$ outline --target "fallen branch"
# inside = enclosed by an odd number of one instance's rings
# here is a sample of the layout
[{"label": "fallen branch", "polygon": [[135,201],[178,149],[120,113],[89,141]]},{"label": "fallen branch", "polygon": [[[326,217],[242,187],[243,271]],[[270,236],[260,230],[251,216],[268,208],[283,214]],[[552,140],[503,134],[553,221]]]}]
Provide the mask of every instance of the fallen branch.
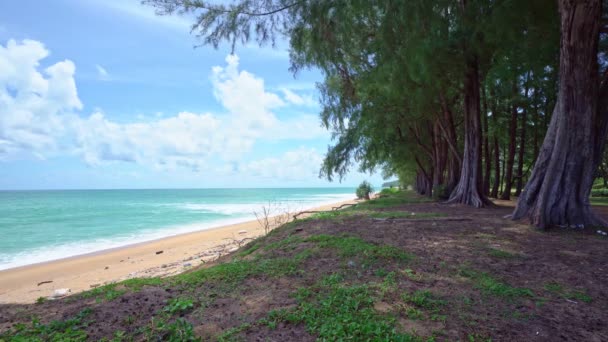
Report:
[{"label": "fallen branch", "polygon": [[293,219],[296,220],[297,220],[297,217],[304,214],[311,214],[327,212],[329,211],[303,211],[293,215]]},{"label": "fallen branch", "polygon": [[355,204],[359,204],[357,203],[346,203],[344,204],[343,204],[337,207],[332,207],[332,211],[339,210],[345,207],[357,205]]},{"label": "fallen branch", "polygon": [[438,217],[436,218],[422,218],[418,219],[414,218],[373,218],[372,220],[381,222],[388,221],[412,222],[416,222],[445,221],[471,221],[473,220],[469,218],[457,217],[451,217],[444,218]]},{"label": "fallen branch", "polygon": [[357,205],[359,203],[346,203],[336,207],[332,207],[332,209],[330,210],[321,210],[317,211],[317,210],[299,212],[293,215],[293,219],[296,220],[298,216],[305,214],[312,214],[328,212],[340,210],[346,207]]}]

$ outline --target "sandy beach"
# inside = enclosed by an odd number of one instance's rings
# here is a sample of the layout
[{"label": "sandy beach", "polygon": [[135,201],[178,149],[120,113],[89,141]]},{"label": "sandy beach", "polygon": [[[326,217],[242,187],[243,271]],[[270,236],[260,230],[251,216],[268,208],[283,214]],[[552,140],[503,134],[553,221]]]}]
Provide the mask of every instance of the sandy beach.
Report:
[{"label": "sandy beach", "polygon": [[[70,295],[113,282],[139,277],[170,276],[211,261],[236,250],[242,245],[264,234],[264,229],[257,220],[223,226],[108,250],[0,271],[0,303],[31,303],[42,297],[48,297],[54,294],[56,289],[70,289]],[[352,200],[339,202],[318,207],[310,210],[329,210],[340,205],[356,202]]]}]

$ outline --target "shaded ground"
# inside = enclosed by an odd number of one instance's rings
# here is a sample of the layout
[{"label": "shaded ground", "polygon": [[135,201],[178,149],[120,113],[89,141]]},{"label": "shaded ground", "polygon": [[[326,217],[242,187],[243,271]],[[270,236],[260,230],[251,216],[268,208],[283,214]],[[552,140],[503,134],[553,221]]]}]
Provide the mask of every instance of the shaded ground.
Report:
[{"label": "shaded ground", "polygon": [[[252,243],[215,264],[171,278],[131,280],[61,300],[30,305],[0,305],[0,340],[112,340],[116,341],[165,340],[173,341],[204,340],[290,341],[338,340],[443,341],[608,341],[607,258],[608,239],[591,230],[582,232],[563,229],[541,232],[503,218],[512,208],[476,209],[432,203],[410,193],[397,193],[344,211],[328,213],[291,223]],[[601,212],[608,217],[608,206]]]}]

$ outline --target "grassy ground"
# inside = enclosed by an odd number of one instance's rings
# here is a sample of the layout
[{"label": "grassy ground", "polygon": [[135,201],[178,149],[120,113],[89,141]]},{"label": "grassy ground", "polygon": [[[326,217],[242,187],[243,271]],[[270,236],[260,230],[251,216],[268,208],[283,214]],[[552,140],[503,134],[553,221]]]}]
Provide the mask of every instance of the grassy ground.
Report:
[{"label": "grassy ground", "polygon": [[223,341],[315,341],[515,341],[544,340],[597,341],[608,340],[605,313],[608,303],[604,286],[608,280],[605,269],[607,239],[590,233],[561,230],[541,232],[503,218],[512,208],[476,209],[438,204],[409,192],[387,192],[382,197],[338,212],[323,213],[287,224],[213,264],[170,278],[135,279],[94,289],[88,292],[57,301],[41,301],[35,305],[0,305],[0,341],[139,341],[143,340],[184,341],[214,340]]},{"label": "grassy ground", "polygon": [[593,205],[607,206],[608,204],[608,197],[591,197],[590,199],[590,203]]}]

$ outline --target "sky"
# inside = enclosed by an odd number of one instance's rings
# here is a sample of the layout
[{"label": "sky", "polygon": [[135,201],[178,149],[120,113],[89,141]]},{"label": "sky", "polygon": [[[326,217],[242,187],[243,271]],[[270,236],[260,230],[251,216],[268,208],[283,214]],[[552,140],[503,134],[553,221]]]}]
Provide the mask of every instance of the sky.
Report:
[{"label": "sky", "polygon": [[321,73],[315,70],[300,71],[295,77],[289,70],[288,44],[281,42],[275,46],[239,45],[233,56],[227,43],[216,49],[203,45],[190,33],[191,17],[157,16],[152,8],[141,5],[139,0],[7,0],[0,2],[0,189],[187,188],[234,187],[300,187],[355,186],[366,178],[378,187],[383,179],[377,174],[362,174],[354,170],[340,183],[318,178],[318,171],[332,136],[320,125],[318,97],[315,84],[323,79]]}]

